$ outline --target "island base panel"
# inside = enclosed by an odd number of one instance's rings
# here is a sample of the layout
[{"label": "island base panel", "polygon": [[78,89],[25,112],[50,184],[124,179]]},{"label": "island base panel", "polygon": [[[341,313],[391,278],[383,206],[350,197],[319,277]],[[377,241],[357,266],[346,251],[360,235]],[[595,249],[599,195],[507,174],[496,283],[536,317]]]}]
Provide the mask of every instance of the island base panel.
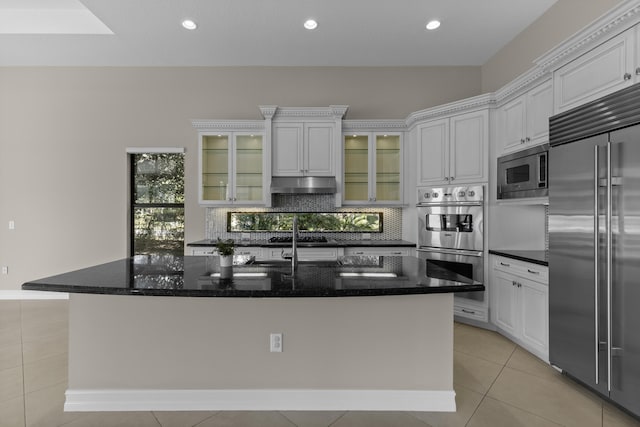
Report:
[{"label": "island base panel", "polygon": [[[256,299],[246,298],[187,298],[70,294],[69,381],[65,409],[72,411],[168,410],[395,410],[455,411],[455,396],[453,389],[453,294],[435,294],[369,297]],[[270,333],[282,333],[282,353],[269,352]]]}]

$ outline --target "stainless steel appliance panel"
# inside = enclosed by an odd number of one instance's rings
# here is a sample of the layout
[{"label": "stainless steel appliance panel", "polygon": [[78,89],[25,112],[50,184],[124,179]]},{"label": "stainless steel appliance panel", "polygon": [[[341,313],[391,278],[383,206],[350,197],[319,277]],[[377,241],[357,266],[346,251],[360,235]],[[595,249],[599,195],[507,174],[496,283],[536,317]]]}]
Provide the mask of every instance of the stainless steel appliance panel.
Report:
[{"label": "stainless steel appliance panel", "polygon": [[[419,248],[417,251],[417,257],[425,262],[425,271],[427,276],[448,280],[455,280],[455,275],[458,274],[482,283],[484,282],[484,268],[483,253],[476,251],[466,251],[428,248]],[[465,292],[461,293],[456,293],[456,297],[480,301],[484,300],[484,292]]]},{"label": "stainless steel appliance panel", "polygon": [[[603,327],[605,316],[596,309],[596,298],[601,299],[605,293],[603,288],[605,268],[598,268],[596,254],[601,262],[604,258],[604,234],[605,220],[603,214],[604,191],[600,187],[599,177],[604,174],[605,147],[608,139],[605,135],[582,141],[578,144],[569,144],[551,148],[550,179],[552,183],[549,194],[549,272],[550,276],[549,297],[549,358],[551,363],[563,368],[576,378],[602,391],[606,391],[606,382],[603,375],[606,370],[606,356],[597,343],[606,335]],[[596,234],[596,217],[600,231]],[[596,270],[601,280],[595,279]],[[596,327],[600,332],[596,336]]]},{"label": "stainless steel appliance panel", "polygon": [[418,246],[483,251],[483,205],[421,205],[417,207],[418,217]]},{"label": "stainless steel appliance panel", "polygon": [[636,414],[640,414],[640,331],[640,246],[640,126],[634,126],[610,133],[610,138],[612,145],[612,173],[613,178],[612,193],[612,298],[611,317],[612,321],[611,354],[611,386],[610,397]]},{"label": "stainless steel appliance panel", "polygon": [[498,199],[506,199],[532,197],[543,197],[548,195],[548,144],[534,147],[529,149],[500,157],[497,162],[497,178],[498,184],[497,195]]}]

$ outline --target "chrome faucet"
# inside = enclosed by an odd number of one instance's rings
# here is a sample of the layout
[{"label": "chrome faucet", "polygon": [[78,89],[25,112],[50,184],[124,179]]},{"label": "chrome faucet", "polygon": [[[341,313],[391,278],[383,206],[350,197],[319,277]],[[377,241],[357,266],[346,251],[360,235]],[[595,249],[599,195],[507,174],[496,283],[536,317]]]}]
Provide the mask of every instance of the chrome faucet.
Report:
[{"label": "chrome faucet", "polygon": [[297,215],[294,215],[292,225],[292,249],[291,253],[286,253],[283,248],[281,252],[281,257],[284,259],[291,259],[291,263],[292,273],[297,271],[298,263],[297,245],[298,235],[298,220]]}]

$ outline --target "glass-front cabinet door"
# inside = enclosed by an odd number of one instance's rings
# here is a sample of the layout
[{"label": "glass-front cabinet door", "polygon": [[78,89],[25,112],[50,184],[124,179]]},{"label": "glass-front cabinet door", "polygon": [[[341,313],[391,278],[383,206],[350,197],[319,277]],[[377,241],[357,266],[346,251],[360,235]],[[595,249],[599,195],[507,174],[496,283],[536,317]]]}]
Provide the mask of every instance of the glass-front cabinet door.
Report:
[{"label": "glass-front cabinet door", "polygon": [[235,189],[234,202],[262,202],[264,198],[263,187],[263,139],[261,135],[250,134],[248,135],[235,135],[235,178],[234,185]]},{"label": "glass-front cabinet door", "polygon": [[202,136],[201,162],[202,171],[201,176],[201,202],[222,202],[226,201],[230,198],[229,187],[230,170],[229,170],[231,156],[230,147],[231,134],[220,134],[216,135],[206,135]]},{"label": "glass-front cabinet door", "polygon": [[402,204],[402,143],[400,134],[374,133],[344,134],[344,169],[343,192],[344,203],[354,205],[369,205],[374,204],[395,205]]},{"label": "glass-front cabinet door", "polygon": [[201,136],[201,144],[200,203],[214,205],[242,204],[259,205],[264,204],[263,156],[264,156],[263,138],[262,134],[246,134],[233,133],[207,134]]},{"label": "glass-front cabinet door", "polygon": [[401,202],[401,150],[400,135],[394,135],[384,134],[382,135],[375,135],[375,191],[374,195],[375,201],[387,203],[397,203]]}]

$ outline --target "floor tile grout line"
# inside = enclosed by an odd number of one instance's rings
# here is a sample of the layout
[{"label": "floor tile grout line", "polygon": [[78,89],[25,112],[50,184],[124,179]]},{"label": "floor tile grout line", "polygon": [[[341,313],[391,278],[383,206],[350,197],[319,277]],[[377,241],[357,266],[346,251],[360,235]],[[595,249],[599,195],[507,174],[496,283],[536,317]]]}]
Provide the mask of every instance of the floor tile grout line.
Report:
[{"label": "floor tile grout line", "polygon": [[490,385],[487,389],[478,405],[477,405],[468,421],[465,423],[465,427],[469,424],[475,415],[487,396],[489,392],[497,380],[504,370],[507,364],[515,352],[517,347],[514,347],[514,348],[511,353],[502,366],[499,373],[496,376]]},{"label": "floor tile grout line", "polygon": [[350,411],[344,411],[339,417],[327,426],[327,427],[331,427],[333,426],[349,412]]},{"label": "floor tile grout line", "polygon": [[[487,391],[481,402],[484,401],[485,397],[489,398],[506,405],[517,409],[537,417],[561,426],[564,425],[559,422],[548,418],[540,414],[532,412],[529,410],[513,404],[508,402],[506,402],[491,396],[488,396],[488,394],[495,383],[504,370],[506,368],[528,375],[545,380],[547,379],[538,376],[531,373],[515,369],[508,366],[505,363],[504,367],[496,377]],[[509,359],[513,356],[514,351]],[[603,405],[601,405],[601,409],[603,409]],[[474,413],[475,416],[475,410]]]}]

